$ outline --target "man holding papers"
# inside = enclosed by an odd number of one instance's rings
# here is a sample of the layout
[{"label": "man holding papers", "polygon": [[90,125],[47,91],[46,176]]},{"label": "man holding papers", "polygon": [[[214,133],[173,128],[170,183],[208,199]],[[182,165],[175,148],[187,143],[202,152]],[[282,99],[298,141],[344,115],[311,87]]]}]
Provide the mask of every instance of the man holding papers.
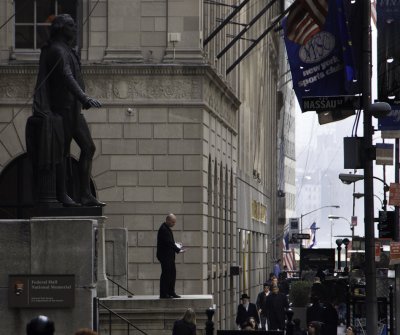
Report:
[{"label": "man holding papers", "polygon": [[157,258],[161,265],[160,290],[160,298],[164,299],[167,298],[180,298],[180,296],[176,294],[175,289],[176,274],[175,259],[175,254],[186,251],[182,247],[182,243],[175,242],[171,228],[176,224],[176,216],[171,213],[166,218],[165,222],[160,226],[157,237]]}]

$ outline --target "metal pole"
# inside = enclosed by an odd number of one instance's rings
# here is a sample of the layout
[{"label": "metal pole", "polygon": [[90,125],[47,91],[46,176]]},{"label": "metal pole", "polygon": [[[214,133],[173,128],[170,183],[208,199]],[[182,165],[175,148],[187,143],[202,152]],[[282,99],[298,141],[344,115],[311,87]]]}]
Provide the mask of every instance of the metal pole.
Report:
[{"label": "metal pole", "polygon": [[277,0],[271,0],[245,27],[245,28],[240,31],[232,40],[228,45],[224,47],[224,49],[217,54],[217,58],[219,59],[245,34],[265,13]]},{"label": "metal pole", "polygon": [[[352,217],[352,221],[355,214],[355,195],[354,197],[355,191],[355,182],[353,182],[353,200]],[[352,242],[354,239],[354,227],[351,221],[351,228]],[[347,258],[346,259],[347,261]]]},{"label": "metal pole", "polygon": [[[398,305],[400,302],[400,265],[396,264],[395,267],[395,301],[396,303],[394,309],[397,316],[400,311]],[[400,151],[399,139],[395,139],[395,183],[399,183],[399,149]],[[399,217],[399,207],[395,205],[395,241],[400,241]],[[393,327],[390,331],[390,334],[397,334],[397,329],[400,329],[400,318],[396,316],[396,322],[393,321],[394,315],[391,314],[391,320]]]},{"label": "metal pole", "polygon": [[221,31],[224,26],[228,24],[233,17],[249,2],[249,0],[245,0],[237,6],[228,16],[225,20],[223,20],[219,26],[212,32],[210,34],[204,41],[203,44],[203,46],[205,46],[217,35],[219,31]]},{"label": "metal pole", "polygon": [[362,71],[363,75],[362,82],[362,92],[364,115],[363,114],[364,122],[363,126],[364,136],[364,149],[365,155],[364,178],[364,192],[365,190],[364,205],[365,235],[365,261],[366,265],[365,269],[366,285],[366,326],[367,334],[377,334],[378,314],[377,306],[376,287],[375,247],[374,228],[374,203],[373,199],[374,195],[373,188],[373,157],[372,152],[373,148],[372,141],[373,130],[372,121],[372,117],[370,109],[371,105],[371,27],[370,25],[371,11],[370,1],[363,1],[362,20],[363,24],[362,31],[363,35],[362,40],[363,55],[362,64]]},{"label": "metal pole", "polygon": [[389,290],[389,308],[390,320],[389,318],[390,333],[391,335],[395,334],[394,323],[394,316],[393,312],[394,312],[393,304],[394,302],[393,287],[394,286],[390,285]]}]

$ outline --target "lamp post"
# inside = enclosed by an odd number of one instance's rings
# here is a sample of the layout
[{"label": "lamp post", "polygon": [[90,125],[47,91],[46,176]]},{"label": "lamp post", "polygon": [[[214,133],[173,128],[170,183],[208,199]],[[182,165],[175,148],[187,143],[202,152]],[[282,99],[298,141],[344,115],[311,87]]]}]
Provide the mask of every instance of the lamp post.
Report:
[{"label": "lamp post", "polygon": [[[339,179],[345,184],[349,185],[349,184],[357,182],[357,181],[365,179],[364,175],[358,174],[350,174],[340,173],[339,175]],[[372,178],[378,180],[383,183],[383,196],[384,196],[383,200],[384,201],[380,200],[382,204],[382,208],[385,212],[386,211],[387,203],[387,199],[386,194],[389,190],[390,188],[388,184],[386,183],[384,179],[374,176],[372,176]],[[357,197],[358,199],[366,194],[356,193],[355,192],[355,184],[353,187],[353,196],[357,195],[361,195]],[[354,197],[353,200],[353,217],[354,215],[354,207],[355,203],[354,202]]]},{"label": "lamp post", "polygon": [[350,242],[351,241],[347,238],[344,238],[342,241],[343,245],[344,243],[345,249],[345,270],[349,268],[347,268],[348,263],[347,258],[348,260],[348,246]]},{"label": "lamp post", "polygon": [[[340,208],[340,206],[338,205],[326,205],[313,210],[304,214],[301,214],[300,219],[300,233],[304,232],[303,231],[303,217],[304,217],[315,212],[325,208]],[[302,245],[302,240],[300,245],[301,247]]]},{"label": "lamp post", "polygon": [[336,242],[338,253],[338,269],[340,272],[341,268],[341,251],[342,239],[338,239],[334,242]]},{"label": "lamp post", "polygon": [[352,230],[352,238],[354,235],[354,228],[351,223],[347,218],[341,216],[329,215],[328,218],[331,222],[331,249],[332,247],[332,239],[333,235],[332,232],[333,220],[343,219],[344,220],[348,222],[351,230]]}]

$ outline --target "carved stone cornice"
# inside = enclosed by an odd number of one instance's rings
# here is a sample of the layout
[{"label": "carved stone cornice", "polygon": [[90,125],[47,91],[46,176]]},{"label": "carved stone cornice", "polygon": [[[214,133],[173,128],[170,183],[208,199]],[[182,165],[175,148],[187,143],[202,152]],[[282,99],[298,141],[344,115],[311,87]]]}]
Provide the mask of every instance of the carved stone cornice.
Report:
[{"label": "carved stone cornice", "polygon": [[[88,95],[98,98],[103,102],[104,107],[127,104],[142,106],[150,105],[154,106],[161,105],[166,106],[170,105],[179,106],[201,106],[211,112],[235,133],[237,128],[237,112],[240,102],[233,92],[209,65],[197,65],[159,64],[155,65],[141,64],[101,64],[84,64],[82,68]],[[24,104],[28,98],[32,97],[36,81],[38,65],[0,65],[0,104],[12,104],[19,105]]]}]

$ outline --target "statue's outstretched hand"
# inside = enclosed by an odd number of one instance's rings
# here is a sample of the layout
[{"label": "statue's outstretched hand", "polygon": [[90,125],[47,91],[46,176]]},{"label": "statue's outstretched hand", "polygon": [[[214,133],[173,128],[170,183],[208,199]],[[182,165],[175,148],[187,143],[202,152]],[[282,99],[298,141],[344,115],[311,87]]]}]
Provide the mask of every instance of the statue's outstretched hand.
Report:
[{"label": "statue's outstretched hand", "polygon": [[101,107],[101,103],[97,100],[95,99],[89,98],[83,106],[84,109],[88,109],[92,107],[99,108]]}]

